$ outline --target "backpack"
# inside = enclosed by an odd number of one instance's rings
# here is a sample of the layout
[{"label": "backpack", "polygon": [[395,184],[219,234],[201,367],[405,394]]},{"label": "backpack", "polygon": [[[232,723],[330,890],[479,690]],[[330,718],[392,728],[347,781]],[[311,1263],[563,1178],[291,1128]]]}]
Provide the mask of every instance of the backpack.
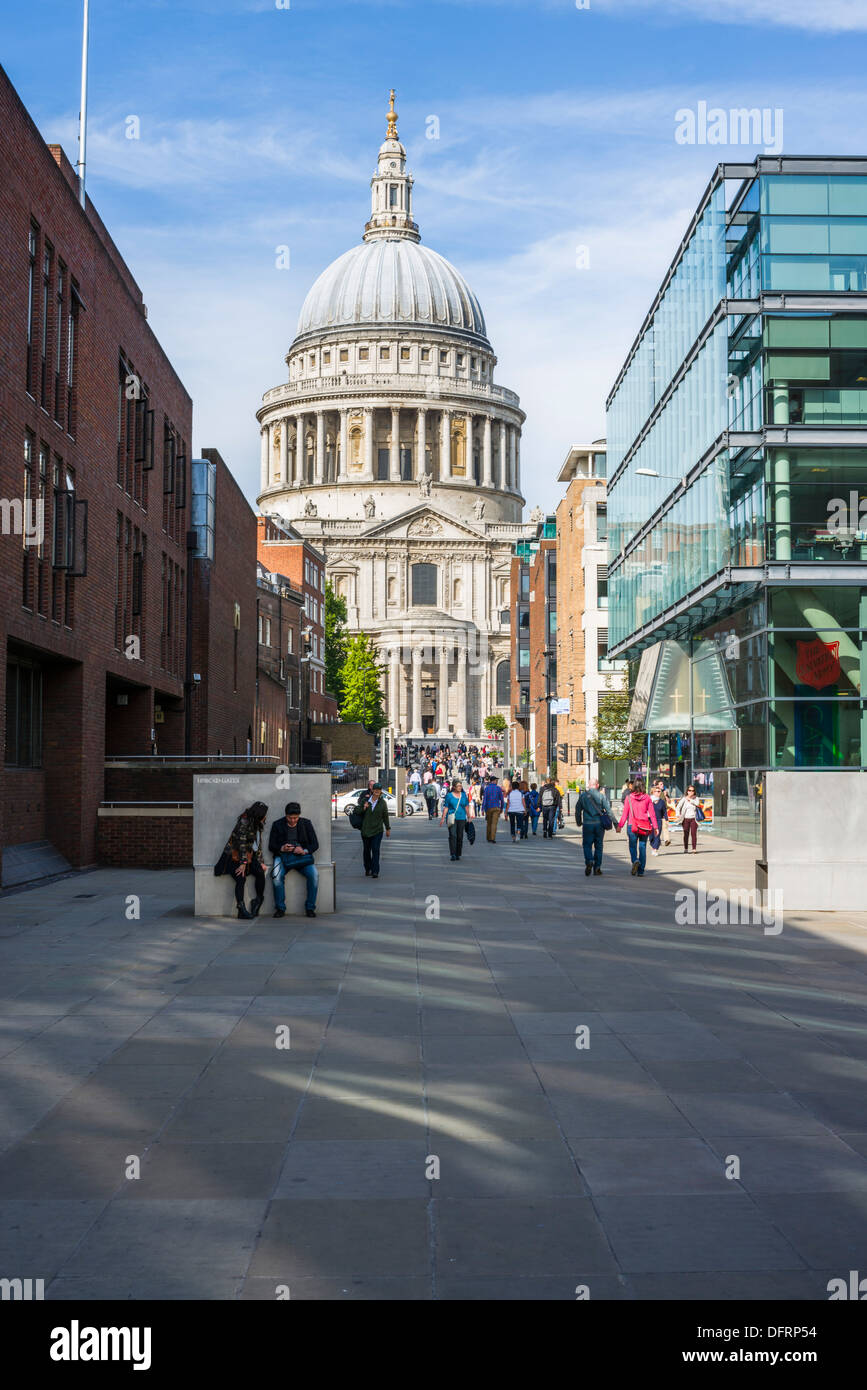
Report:
[{"label": "backpack", "polygon": [[550,788],[544,788],[541,794],[541,805],[544,807],[553,807],[555,799],[553,790]]}]

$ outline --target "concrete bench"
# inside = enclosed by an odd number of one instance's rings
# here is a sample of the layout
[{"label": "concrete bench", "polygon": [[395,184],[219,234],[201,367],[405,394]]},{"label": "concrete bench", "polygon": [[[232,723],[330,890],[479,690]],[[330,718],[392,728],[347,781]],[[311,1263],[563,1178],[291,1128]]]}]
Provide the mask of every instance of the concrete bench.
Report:
[{"label": "concrete bench", "polygon": [[[213,871],[213,864],[195,867],[195,899],[197,916],[216,917],[230,917],[236,915],[233,877],[227,874],[216,878]],[[316,860],[319,876],[319,887],[316,914],[329,915],[336,911],[336,879],[334,862]],[[306,880],[301,872],[291,871],[285,877],[287,916],[304,916]],[[266,866],[265,900],[259,914],[264,918],[270,918],[274,911],[273,886],[269,862]],[[247,883],[244,897],[248,907],[253,895],[253,884]]]}]

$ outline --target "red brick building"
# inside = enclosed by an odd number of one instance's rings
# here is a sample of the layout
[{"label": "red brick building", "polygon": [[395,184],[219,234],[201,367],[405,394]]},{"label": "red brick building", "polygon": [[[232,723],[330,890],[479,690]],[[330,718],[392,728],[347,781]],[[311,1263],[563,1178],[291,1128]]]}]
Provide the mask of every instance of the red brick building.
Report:
[{"label": "red brick building", "polygon": [[[187,719],[202,745],[246,736],[252,722],[255,666],[255,540],[251,522],[240,523],[245,504],[224,469],[214,484],[226,508],[227,553],[233,529],[248,530],[248,584],[235,556],[219,581],[204,572],[192,596],[205,625],[211,604],[218,621],[194,657],[209,685],[207,714],[185,705],[188,539],[190,524],[192,402],[148,324],[142,293],[91,203],[81,207],[75,173],[60,148],[46,145],[2,69],[0,71],[0,511],[0,663],[5,692],[0,721],[4,759],[0,782],[0,842],[4,847],[3,883],[19,882],[59,868],[95,863],[97,807],[102,799],[105,755],[183,754]],[[224,615],[237,600],[242,606],[238,664],[232,665],[233,629]],[[223,586],[236,573],[242,584],[233,598]]]},{"label": "red brick building", "polygon": [[302,731],[301,684],[304,667],[301,663],[304,595],[281,574],[267,571],[260,561],[257,566],[257,623],[258,633],[256,691],[255,754],[272,756],[280,764],[296,765],[301,762]]},{"label": "red brick building", "polygon": [[325,557],[319,550],[302,537],[287,523],[268,517],[258,517],[258,559],[267,572],[276,572],[287,580],[290,586],[301,593],[303,609],[301,680],[301,704],[305,738],[310,737],[310,724],[336,722],[339,717],[336,699],[325,688]]}]

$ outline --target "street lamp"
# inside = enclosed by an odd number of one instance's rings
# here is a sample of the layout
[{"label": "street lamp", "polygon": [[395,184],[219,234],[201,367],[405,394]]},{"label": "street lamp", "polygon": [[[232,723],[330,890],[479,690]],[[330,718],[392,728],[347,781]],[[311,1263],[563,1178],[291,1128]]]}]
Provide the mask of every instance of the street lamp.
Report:
[{"label": "street lamp", "polygon": [[646,476],[679,482],[684,490],[687,488],[687,475],[669,475],[661,473],[658,470],[645,468],[638,468],[634,470],[636,475]]}]

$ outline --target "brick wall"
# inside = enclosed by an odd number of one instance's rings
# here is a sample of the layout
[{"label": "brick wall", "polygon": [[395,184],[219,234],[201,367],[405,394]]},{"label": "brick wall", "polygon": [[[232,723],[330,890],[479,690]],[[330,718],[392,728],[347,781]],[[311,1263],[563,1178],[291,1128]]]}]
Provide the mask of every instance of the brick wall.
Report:
[{"label": "brick wall", "polygon": [[98,814],[97,850],[98,862],[104,866],[130,868],[146,868],[193,867],[193,814],[166,815],[139,811],[134,814],[120,815],[103,810]]}]

